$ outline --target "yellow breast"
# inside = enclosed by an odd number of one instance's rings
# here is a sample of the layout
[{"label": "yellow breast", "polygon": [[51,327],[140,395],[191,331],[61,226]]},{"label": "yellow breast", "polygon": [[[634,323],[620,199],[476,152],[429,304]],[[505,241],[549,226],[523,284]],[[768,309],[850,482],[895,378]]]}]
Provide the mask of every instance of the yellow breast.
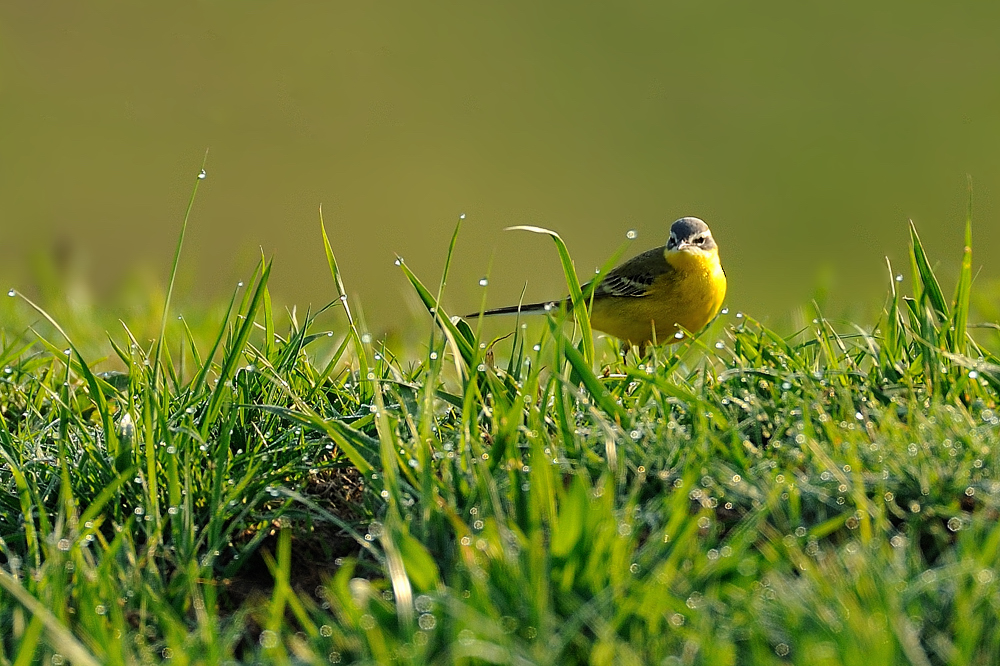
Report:
[{"label": "yellow breast", "polygon": [[726,293],[727,281],[716,250],[708,252],[672,251],[666,253],[666,260],[674,270],[665,272],[656,279],[645,296],[613,298],[594,303],[592,325],[597,329],[636,344],[674,341],[678,331],[696,332],[709,323],[718,313]]}]

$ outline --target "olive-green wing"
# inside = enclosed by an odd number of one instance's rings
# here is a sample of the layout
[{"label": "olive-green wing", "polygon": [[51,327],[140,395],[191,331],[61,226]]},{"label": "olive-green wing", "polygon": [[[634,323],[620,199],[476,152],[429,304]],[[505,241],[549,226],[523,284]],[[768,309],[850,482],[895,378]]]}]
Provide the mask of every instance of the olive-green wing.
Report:
[{"label": "olive-green wing", "polygon": [[621,297],[628,297],[637,298],[647,295],[651,286],[658,276],[676,270],[666,262],[664,254],[664,247],[649,250],[635,257],[610,271],[601,281],[594,293],[594,298]]}]

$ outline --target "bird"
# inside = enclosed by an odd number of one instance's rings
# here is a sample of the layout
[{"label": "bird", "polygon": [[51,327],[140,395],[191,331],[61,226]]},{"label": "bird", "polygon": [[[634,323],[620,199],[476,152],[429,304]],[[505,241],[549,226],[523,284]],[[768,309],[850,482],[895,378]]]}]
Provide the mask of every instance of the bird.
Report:
[{"label": "bird", "polygon": [[[639,347],[641,352],[650,344],[680,341],[688,333],[697,332],[713,320],[721,308],[727,290],[727,278],[720,262],[718,246],[707,224],[697,217],[683,217],[672,223],[667,244],[642,253],[609,271],[593,290],[590,313],[592,327]],[[572,306],[569,298],[559,300],[509,306],[466,315],[465,319],[506,314],[547,312],[564,305],[570,310]],[[587,295],[590,282],[581,288]]]}]

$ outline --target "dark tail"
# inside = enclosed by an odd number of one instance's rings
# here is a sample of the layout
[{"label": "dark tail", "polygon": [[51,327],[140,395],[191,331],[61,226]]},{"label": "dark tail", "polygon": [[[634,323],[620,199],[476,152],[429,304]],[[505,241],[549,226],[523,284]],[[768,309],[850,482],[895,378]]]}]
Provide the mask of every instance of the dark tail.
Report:
[{"label": "dark tail", "polygon": [[473,319],[480,316],[490,316],[497,315],[516,314],[520,313],[527,314],[539,313],[553,311],[557,310],[563,302],[559,301],[547,301],[536,303],[515,305],[488,310],[481,313],[477,312],[462,316],[465,319]]}]

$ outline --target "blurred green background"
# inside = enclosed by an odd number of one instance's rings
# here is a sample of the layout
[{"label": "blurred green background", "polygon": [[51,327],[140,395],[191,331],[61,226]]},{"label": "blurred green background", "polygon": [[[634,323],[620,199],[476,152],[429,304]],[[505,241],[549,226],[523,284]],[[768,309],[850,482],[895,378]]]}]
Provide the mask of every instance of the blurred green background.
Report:
[{"label": "blurred green background", "polygon": [[959,263],[969,174],[974,180],[978,284],[996,277],[1000,238],[994,194],[1000,183],[1000,4],[920,2],[841,3],[627,2],[98,2],[6,2],[0,12],[0,277],[31,294],[46,274],[71,283],[70,298],[111,299],[139,275],[165,282],[184,209],[206,147],[211,150],[180,268],[185,298],[220,298],[248,275],[261,250],[276,259],[271,285],[277,300],[287,304],[326,304],[334,295],[321,244],[317,212],[320,204],[350,292],[357,294],[369,323],[380,329],[406,325],[411,298],[393,259],[398,251],[425,281],[436,285],[454,223],[466,213],[447,301],[455,312],[479,308],[481,276],[490,274],[489,306],[516,300],[525,282],[527,299],[551,298],[565,290],[555,251],[547,238],[502,229],[513,224],[538,224],[561,232],[585,275],[621,246],[629,229],[639,231],[629,254],[663,243],[669,222],[685,214],[702,216],[714,229],[730,281],[728,305],[763,318],[780,318],[816,294],[828,293],[828,310],[877,305],[886,289],[886,254],[905,275],[906,220],[912,217],[946,274]]}]

